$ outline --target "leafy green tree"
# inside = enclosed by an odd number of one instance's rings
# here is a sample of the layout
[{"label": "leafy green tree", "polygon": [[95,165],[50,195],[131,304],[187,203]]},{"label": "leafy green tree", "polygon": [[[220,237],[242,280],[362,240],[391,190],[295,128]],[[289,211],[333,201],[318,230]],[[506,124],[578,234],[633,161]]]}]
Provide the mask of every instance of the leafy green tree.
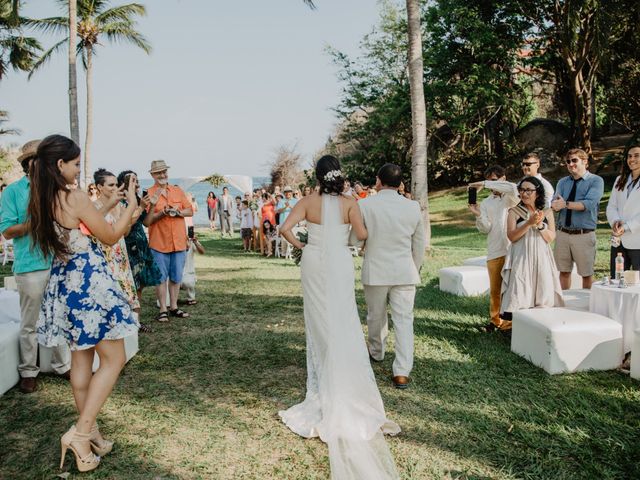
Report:
[{"label": "leafy green tree", "polygon": [[[489,163],[504,162],[512,155],[511,134],[530,118],[532,110],[530,88],[526,80],[518,77],[519,55],[529,23],[523,20],[516,9],[507,2],[494,2],[450,0],[429,2],[423,12],[424,84],[427,109],[425,129],[430,139],[428,161],[430,187],[445,186],[467,180]],[[327,147],[346,154],[351,174],[368,182],[379,165],[385,161],[394,161],[409,171],[412,164],[408,161],[413,140],[408,76],[407,37],[407,24],[403,13],[390,4],[383,4],[381,22],[372,33],[366,36],[361,45],[362,57],[354,61],[339,52],[331,51],[343,87],[342,98],[337,110],[343,121],[339,133]]]},{"label": "leafy green tree", "polygon": [[[136,17],[146,16],[146,9],[143,4],[133,3],[117,6],[111,6],[110,0],[77,0],[77,14],[78,18],[77,29],[78,40],[77,47],[77,55],[81,57],[86,73],[87,107],[86,132],[84,154],[84,181],[89,184],[91,176],[91,163],[90,158],[93,129],[93,91],[92,86],[93,68],[93,58],[102,38],[112,43],[129,43],[141,49],[146,53],[150,53],[151,47],[146,38],[136,30]],[[51,17],[39,21],[36,27],[46,32],[69,34],[69,17]],[[44,65],[51,57],[69,41],[68,35],[55,44],[43,54],[33,67],[30,76]],[[68,11],[68,0],[59,0],[62,9]]]},{"label": "leafy green tree", "polygon": [[621,41],[629,31],[636,33],[639,7],[637,0],[540,0],[536,2],[516,0],[522,15],[532,22],[531,36],[538,50],[533,58],[542,68],[555,76],[559,86],[559,92],[575,132],[575,142],[590,154],[595,115],[595,93],[600,72],[620,45]]}]

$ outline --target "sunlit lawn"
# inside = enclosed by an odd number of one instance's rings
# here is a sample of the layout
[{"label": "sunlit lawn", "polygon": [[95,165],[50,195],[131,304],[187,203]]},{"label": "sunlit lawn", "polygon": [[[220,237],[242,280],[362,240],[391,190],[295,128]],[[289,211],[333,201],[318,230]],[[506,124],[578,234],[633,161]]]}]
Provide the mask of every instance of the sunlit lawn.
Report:
[{"label": "sunlit lawn", "polygon": [[[305,383],[305,356],[299,269],[290,262],[241,253],[239,239],[220,240],[206,233],[202,235],[208,255],[198,258],[198,305],[189,309],[193,318],[154,326],[154,333],[140,335],[140,352],[127,366],[101,417],[104,433],[117,442],[113,453],[104,458],[102,467],[82,478],[137,479],[302,479],[329,478],[326,446],[318,440],[299,439],[278,421],[277,411],[303,399]],[[436,195],[431,205],[434,214],[432,254],[427,258],[416,304],[416,356],[411,389],[396,391],[391,384],[392,343],[383,362],[373,366],[389,417],[402,425],[402,435],[387,440],[404,479],[640,479],[640,383],[617,371],[551,376],[510,352],[506,337],[480,334],[471,327],[485,320],[488,298],[459,298],[437,290],[437,271],[443,266],[460,264],[463,258],[484,255],[485,241],[475,230],[465,207],[465,192]],[[0,398],[0,479],[57,478],[59,456],[58,438],[75,419],[70,386],[64,381],[44,376],[38,393],[23,396],[15,388]],[[605,248],[607,234],[604,228],[600,232],[599,270],[605,272],[608,255]],[[144,316],[150,323],[155,304],[150,289],[144,297]],[[358,301],[363,318],[364,300],[358,284]],[[64,471],[77,475],[68,458]]]}]

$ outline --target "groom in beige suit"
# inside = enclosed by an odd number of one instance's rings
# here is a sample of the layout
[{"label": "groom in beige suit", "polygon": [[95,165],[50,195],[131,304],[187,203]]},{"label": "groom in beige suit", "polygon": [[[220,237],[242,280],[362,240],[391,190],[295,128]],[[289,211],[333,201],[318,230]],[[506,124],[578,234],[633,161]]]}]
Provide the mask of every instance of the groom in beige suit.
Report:
[{"label": "groom in beige suit", "polygon": [[368,233],[362,271],[362,280],[368,311],[367,317],[369,354],[374,361],[383,361],[388,328],[387,304],[389,305],[395,332],[395,358],[393,364],[393,381],[396,388],[407,389],[413,364],[414,344],[413,313],[416,285],[420,283],[420,273],[425,251],[425,233],[419,204],[398,194],[403,172],[399,166],[388,163],[381,167],[377,174],[376,189],[379,193],[358,202]]}]

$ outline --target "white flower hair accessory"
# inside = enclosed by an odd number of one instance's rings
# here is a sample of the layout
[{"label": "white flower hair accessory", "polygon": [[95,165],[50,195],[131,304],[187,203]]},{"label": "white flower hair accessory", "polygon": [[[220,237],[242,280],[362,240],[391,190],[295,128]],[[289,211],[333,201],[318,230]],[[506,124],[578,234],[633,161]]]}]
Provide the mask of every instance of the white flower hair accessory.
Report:
[{"label": "white flower hair accessory", "polygon": [[328,172],[323,177],[325,181],[333,181],[338,178],[342,176],[342,171],[340,170],[332,170]]}]

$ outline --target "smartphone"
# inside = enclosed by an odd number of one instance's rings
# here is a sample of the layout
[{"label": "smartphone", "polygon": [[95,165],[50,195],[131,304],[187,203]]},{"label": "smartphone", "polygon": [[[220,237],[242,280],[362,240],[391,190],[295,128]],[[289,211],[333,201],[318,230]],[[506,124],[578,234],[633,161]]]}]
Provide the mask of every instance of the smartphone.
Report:
[{"label": "smartphone", "polygon": [[143,190],[142,192],[142,196],[143,198],[147,196],[148,192],[147,190]]},{"label": "smartphone", "polygon": [[469,187],[468,190],[468,204],[471,205],[476,205],[477,203],[477,189],[474,187]]},{"label": "smartphone", "polygon": [[133,175],[132,173],[128,173],[124,178],[124,185],[126,191],[129,187],[130,182]]},{"label": "smartphone", "polygon": [[188,238],[190,239],[194,239],[194,228],[193,226],[189,226],[188,229]]}]

